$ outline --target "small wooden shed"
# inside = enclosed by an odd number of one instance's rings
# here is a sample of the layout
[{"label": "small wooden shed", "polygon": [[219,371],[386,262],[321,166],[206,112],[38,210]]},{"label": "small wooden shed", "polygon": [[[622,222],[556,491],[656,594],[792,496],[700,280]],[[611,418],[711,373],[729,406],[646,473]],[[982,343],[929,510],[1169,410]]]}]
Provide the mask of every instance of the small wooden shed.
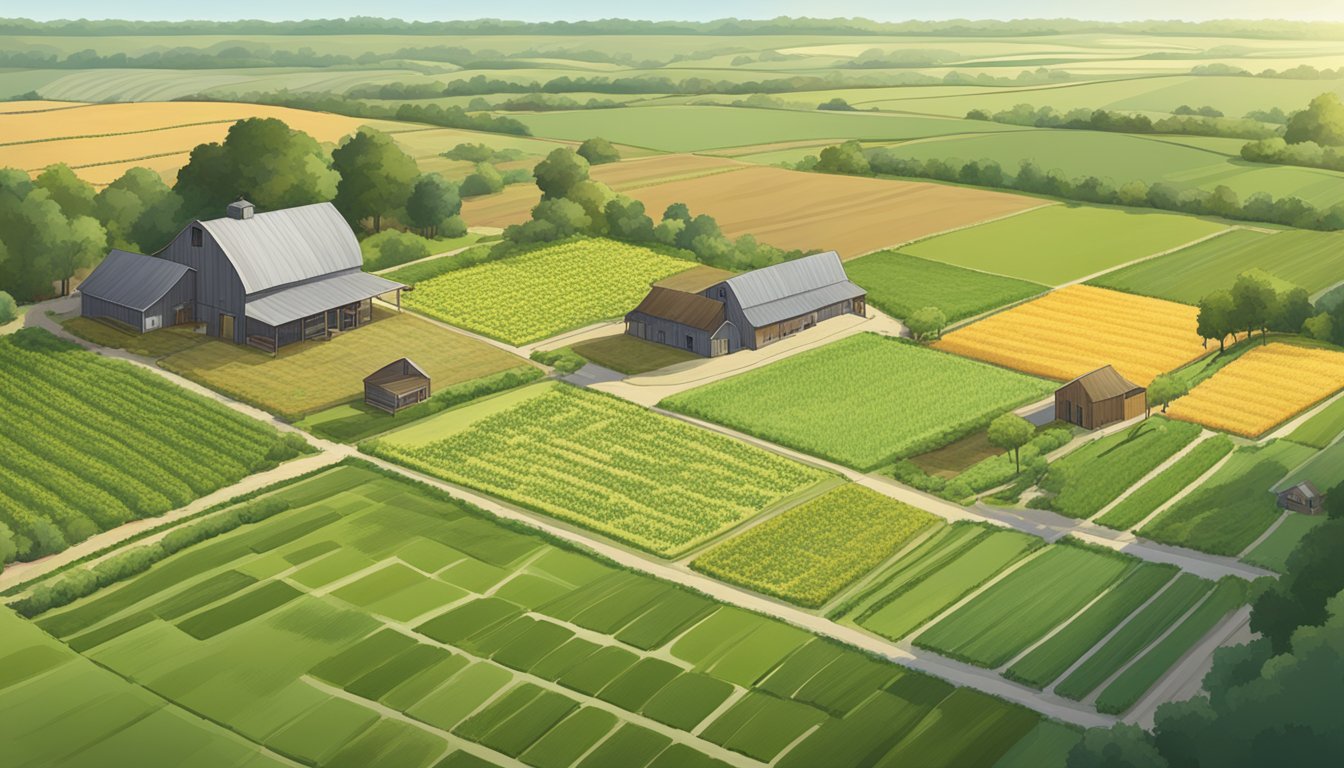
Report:
[{"label": "small wooden shed", "polygon": [[1325,497],[1314,484],[1309,481],[1304,481],[1282,491],[1277,494],[1278,506],[1284,510],[1311,515],[1319,514],[1323,507]]},{"label": "small wooden shed", "polygon": [[1146,408],[1146,389],[1127,380],[1111,366],[1107,365],[1071,381],[1059,388],[1055,394],[1055,418],[1089,429],[1097,429],[1112,423],[1128,420],[1143,415]]},{"label": "small wooden shed", "polygon": [[431,380],[427,373],[408,358],[402,358],[379,369],[364,379],[365,399],[366,404],[395,415],[401,409],[415,405],[428,399],[431,393]]}]

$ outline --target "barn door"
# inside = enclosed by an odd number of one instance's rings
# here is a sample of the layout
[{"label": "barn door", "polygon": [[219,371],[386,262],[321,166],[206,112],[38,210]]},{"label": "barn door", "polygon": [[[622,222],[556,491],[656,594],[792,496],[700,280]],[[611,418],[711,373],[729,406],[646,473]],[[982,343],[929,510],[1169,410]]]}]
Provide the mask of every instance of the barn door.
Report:
[{"label": "barn door", "polygon": [[234,316],[226,314],[219,315],[219,337],[233,341],[235,338],[235,320]]}]

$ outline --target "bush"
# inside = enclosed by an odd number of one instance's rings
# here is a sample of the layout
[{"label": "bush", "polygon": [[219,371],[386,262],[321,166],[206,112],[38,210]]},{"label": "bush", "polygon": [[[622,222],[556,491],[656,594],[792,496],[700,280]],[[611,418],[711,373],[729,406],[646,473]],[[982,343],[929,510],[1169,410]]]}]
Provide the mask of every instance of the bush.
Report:
[{"label": "bush", "polygon": [[496,168],[488,163],[479,163],[476,172],[467,176],[460,185],[459,192],[462,198],[498,193],[504,189],[504,179]]},{"label": "bush", "polygon": [[593,137],[584,141],[577,150],[577,154],[587,160],[590,165],[595,165],[619,161],[621,157],[618,150],[608,140],[598,137]]},{"label": "bush", "polygon": [[430,241],[412,233],[388,229],[367,238],[360,244],[364,255],[364,269],[371,271],[377,271],[420,259],[431,255]]},{"label": "bush", "polygon": [[562,374],[567,374],[575,372],[587,364],[587,360],[573,352],[570,348],[566,347],[555,350],[543,351],[538,349],[529,356],[534,361],[550,366]]},{"label": "bush", "polygon": [[0,326],[13,321],[18,318],[18,307],[16,302],[10,294],[0,290]]}]

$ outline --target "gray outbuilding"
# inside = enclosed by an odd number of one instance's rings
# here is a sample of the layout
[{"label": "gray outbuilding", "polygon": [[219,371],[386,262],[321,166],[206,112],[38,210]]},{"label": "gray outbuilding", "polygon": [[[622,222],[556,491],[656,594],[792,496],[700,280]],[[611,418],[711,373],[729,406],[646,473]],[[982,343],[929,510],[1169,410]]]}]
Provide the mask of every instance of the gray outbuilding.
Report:
[{"label": "gray outbuilding", "polygon": [[371,406],[395,415],[399,410],[424,402],[431,396],[431,381],[429,375],[421,368],[408,358],[401,358],[379,369],[364,379],[365,395],[365,403]]},{"label": "gray outbuilding", "polygon": [[192,268],[156,257],[114,249],[107,256],[79,286],[82,316],[115,320],[140,332],[146,332],[169,326],[192,323],[196,283]]}]

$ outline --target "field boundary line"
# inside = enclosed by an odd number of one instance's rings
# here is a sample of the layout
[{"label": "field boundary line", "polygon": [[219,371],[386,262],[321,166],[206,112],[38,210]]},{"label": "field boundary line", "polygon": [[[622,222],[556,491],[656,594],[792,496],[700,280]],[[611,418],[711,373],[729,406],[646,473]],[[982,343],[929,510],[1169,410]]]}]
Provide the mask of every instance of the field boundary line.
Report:
[{"label": "field boundary line", "polygon": [[[135,157],[110,160],[78,165],[69,166],[71,170],[75,170],[128,163],[165,157],[188,154],[193,150],[187,149],[182,149]],[[28,172],[36,172],[43,169],[28,169]]]},{"label": "field boundary line", "polygon": [[1005,671],[1017,663],[1055,636],[1064,630],[1102,599],[1116,590],[1129,574],[1125,572],[1120,578],[1103,590],[1075,613],[1050,630],[1043,636],[1026,647],[1022,651],[994,670],[998,674],[1003,675]]},{"label": "field boundary line", "polygon": [[922,532],[911,539],[907,544],[871,570],[840,591],[830,600],[818,608],[820,615],[827,616],[847,599],[864,591],[884,575],[887,570],[939,532],[941,528],[931,524]]},{"label": "field boundary line", "polygon": [[691,568],[691,563],[699,556],[713,548],[793,509],[817,498],[832,490],[843,486],[848,481],[844,478],[826,478],[784,499],[753,517],[743,521],[736,526],[694,546],[671,561],[677,565]]},{"label": "field boundary line", "polygon": [[[1009,564],[947,608],[909,631],[900,642],[914,647],[915,641],[926,630],[930,629],[962,608],[991,588],[1031,562],[1045,554],[1050,549],[1050,545],[1046,544],[1025,555],[1014,562]],[[939,653],[930,649],[926,649],[934,653]]]},{"label": "field boundary line", "polygon": [[1235,448],[1219,459],[1216,463],[1169,499],[1160,505],[1150,514],[1126,530],[1132,531],[1138,531],[1202,486],[1230,460],[1236,452]]},{"label": "field boundary line", "polygon": [[[1244,630],[1249,631],[1251,607],[1244,604],[1217,625],[1176,662],[1125,714],[1121,721],[1128,722],[1139,722],[1147,720],[1150,728],[1153,713],[1160,704],[1174,700],[1174,695],[1181,693],[1180,687],[1173,691],[1169,686],[1170,682],[1184,683],[1196,674],[1202,685],[1203,674],[1198,674],[1202,667],[1206,674],[1212,665],[1212,655],[1219,647],[1241,643],[1230,643],[1234,636]],[[1184,669],[1197,657],[1201,663],[1190,670]]]},{"label": "field boundary line", "polygon": [[[1293,432],[1322,411],[1344,398],[1344,388],[1340,391],[1324,399],[1279,425],[1255,442],[1262,445],[1274,439],[1287,439]],[[1329,448],[1344,438],[1344,433],[1340,433],[1327,444],[1321,451]],[[1299,464],[1293,471],[1302,468]]]},{"label": "field boundary line", "polygon": [[[928,234],[894,244],[878,248],[851,256],[843,261],[850,261],[872,254],[888,250],[897,250],[922,241],[1001,221],[1045,208],[1061,204],[1061,201],[1052,200],[1030,207],[989,218]],[[965,267],[963,268],[989,275],[1028,282],[1036,282],[984,270]],[[987,191],[993,192],[998,191],[988,187]]]},{"label": "field boundary line", "polygon": [[[0,143],[0,147],[9,147],[52,142],[107,138],[158,132],[184,128],[237,122],[245,118],[225,119],[202,121],[144,129],[96,134],[90,134],[48,137],[26,140]],[[6,114],[32,114],[30,111],[26,113],[3,113]]]},{"label": "field boundary line", "polygon": [[1087,522],[1093,522],[1110,511],[1132,495],[1140,490],[1157,477],[1194,450],[1199,445],[1215,437],[1215,433],[1206,428],[1201,431],[1198,437],[1169,457],[1148,473],[1143,476],[1114,499],[1091,516],[1086,518]]},{"label": "field boundary line", "polygon": [[[1238,230],[1245,229],[1240,224],[1233,224],[1204,236],[1159,252],[1138,258],[1056,286],[1057,288],[1061,288],[1085,283],[1111,273],[1148,261],[1181,251]],[[1194,217],[1202,220],[1206,217]],[[1169,213],[1164,211],[1157,211],[1161,213]]]},{"label": "field boundary line", "polygon": [[1237,559],[1244,559],[1257,547],[1270,537],[1277,530],[1278,530],[1293,513],[1286,510],[1281,510],[1280,514],[1272,524],[1259,536],[1240,552],[1236,555]]}]

